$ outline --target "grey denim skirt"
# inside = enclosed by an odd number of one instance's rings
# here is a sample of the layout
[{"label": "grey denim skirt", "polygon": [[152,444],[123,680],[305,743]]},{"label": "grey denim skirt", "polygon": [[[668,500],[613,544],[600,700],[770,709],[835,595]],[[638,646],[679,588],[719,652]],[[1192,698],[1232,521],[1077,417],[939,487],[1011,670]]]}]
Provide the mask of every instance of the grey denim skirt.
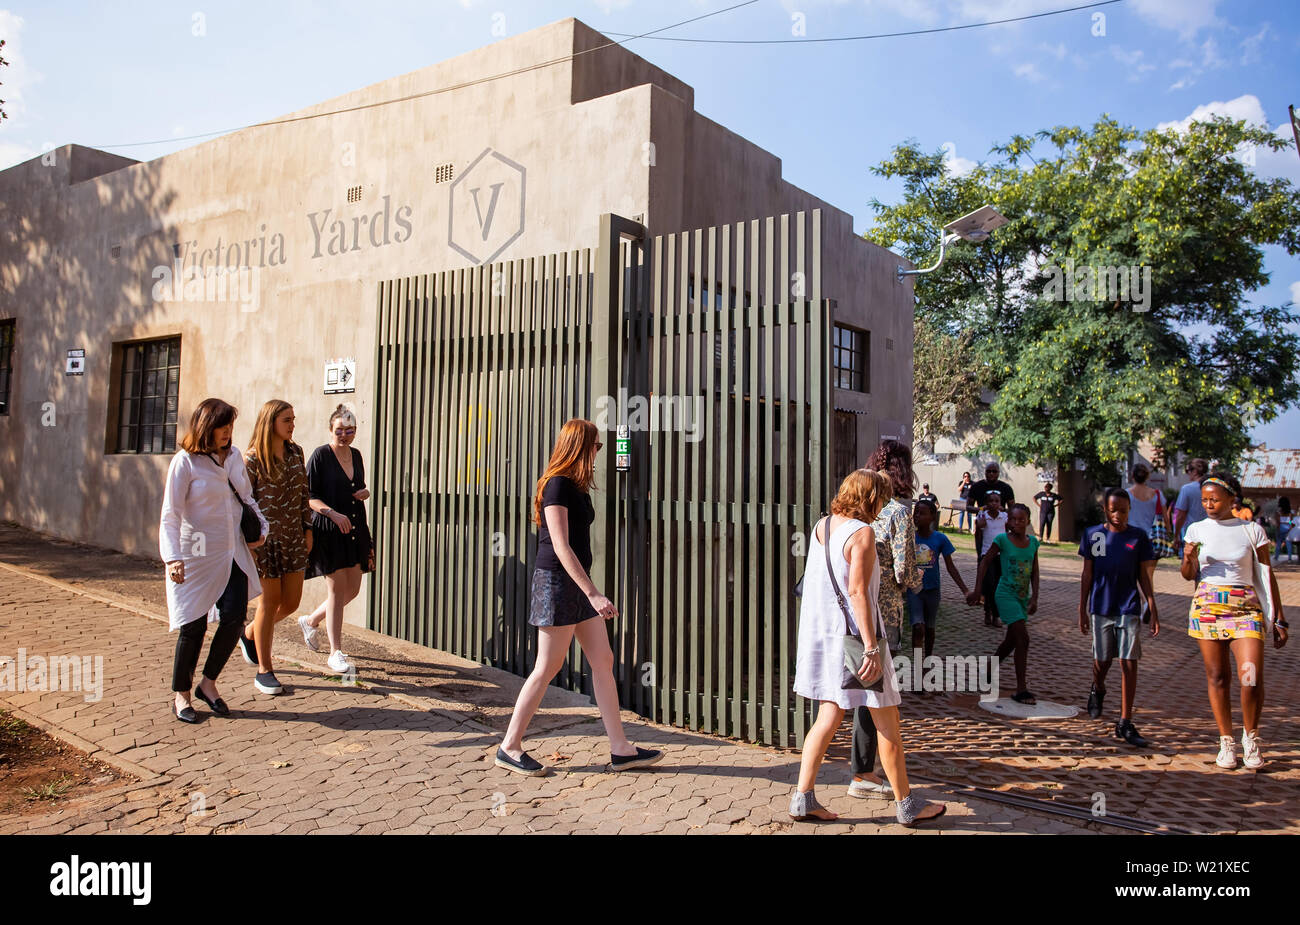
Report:
[{"label": "grey denim skirt", "polygon": [[532,575],[529,620],[530,625],[542,627],[574,625],[598,616],[586,596],[563,568],[556,570],[537,568]]}]

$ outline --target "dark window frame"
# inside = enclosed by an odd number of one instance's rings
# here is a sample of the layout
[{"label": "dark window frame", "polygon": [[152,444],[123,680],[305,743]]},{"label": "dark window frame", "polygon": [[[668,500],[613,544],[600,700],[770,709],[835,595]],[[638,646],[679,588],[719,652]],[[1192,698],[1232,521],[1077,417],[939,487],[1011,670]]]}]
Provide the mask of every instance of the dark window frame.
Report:
[{"label": "dark window frame", "polygon": [[117,414],[113,453],[125,455],[157,455],[175,453],[176,446],[181,358],[181,336],[173,335],[167,337],[121,344],[115,347],[120,353],[120,368],[116,401]]},{"label": "dark window frame", "polygon": [[832,334],[832,364],[834,372],[833,386],[845,390],[870,394],[870,332],[835,322]]},{"label": "dark window frame", "polygon": [[0,323],[0,416],[9,416],[12,392],[13,370],[13,356],[16,339],[16,319],[2,319]]}]

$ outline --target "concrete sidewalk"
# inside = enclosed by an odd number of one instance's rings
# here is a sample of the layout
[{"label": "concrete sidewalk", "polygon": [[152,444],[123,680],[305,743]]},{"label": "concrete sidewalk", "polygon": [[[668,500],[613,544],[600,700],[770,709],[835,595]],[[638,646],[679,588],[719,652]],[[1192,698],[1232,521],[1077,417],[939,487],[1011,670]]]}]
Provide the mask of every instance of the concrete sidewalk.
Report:
[{"label": "concrete sidewalk", "polygon": [[[1147,647],[1137,720],[1155,747],[1141,754],[1109,738],[1107,720],[1015,721],[989,714],[961,695],[904,695],[904,739],[921,795],[949,802],[949,815],[928,829],[906,830],[892,822],[892,803],[847,799],[843,734],[822,770],[818,794],[842,819],[834,824],[791,823],[785,811],[798,767],[798,752],[749,745],[652,723],[625,712],[633,741],[664,749],[667,758],[653,770],[618,774],[605,770],[609,755],[595,709],[585,697],[551,688],[530,734],[529,751],[557,772],[534,780],[496,769],[490,762],[522,679],[442,653],[346,627],[362,687],[339,683],[288,620],[276,637],[277,675],[294,690],[279,699],[254,694],[250,670],[235,653],[220,682],[233,716],[218,719],[199,703],[200,725],[181,725],[170,715],[169,673],[174,640],[161,617],[161,570],[144,561],[38,540],[28,532],[0,526],[0,657],[17,653],[104,656],[104,698],[88,703],[80,692],[0,693],[0,706],[141,777],[140,782],[48,815],[0,817],[0,832],[449,833],[462,832],[661,833],[853,832],[858,833],[1062,833],[1116,830],[947,790],[970,786],[1088,809],[1103,794],[1109,811],[1196,832],[1300,831],[1298,727],[1292,705],[1299,690],[1295,643],[1279,653],[1269,649],[1264,771],[1222,772],[1212,765],[1216,740],[1196,650],[1185,634],[1186,584],[1167,568],[1157,572],[1167,631]],[[1073,625],[1078,565],[1044,555],[1041,616],[1034,622],[1029,684],[1041,697],[1080,706],[1087,689],[1087,642]],[[946,586],[938,652],[986,652],[1000,638]],[[1295,571],[1285,575],[1284,600],[1300,604]]]}]

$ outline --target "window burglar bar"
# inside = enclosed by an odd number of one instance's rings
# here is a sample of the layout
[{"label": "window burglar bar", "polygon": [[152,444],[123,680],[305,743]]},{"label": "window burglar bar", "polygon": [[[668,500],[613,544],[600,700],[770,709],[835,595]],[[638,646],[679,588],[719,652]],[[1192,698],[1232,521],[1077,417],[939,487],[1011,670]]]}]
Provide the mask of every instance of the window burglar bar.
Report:
[{"label": "window burglar bar", "polygon": [[122,373],[119,408],[117,453],[159,454],[175,452],[180,361],[180,337],[122,346]]}]

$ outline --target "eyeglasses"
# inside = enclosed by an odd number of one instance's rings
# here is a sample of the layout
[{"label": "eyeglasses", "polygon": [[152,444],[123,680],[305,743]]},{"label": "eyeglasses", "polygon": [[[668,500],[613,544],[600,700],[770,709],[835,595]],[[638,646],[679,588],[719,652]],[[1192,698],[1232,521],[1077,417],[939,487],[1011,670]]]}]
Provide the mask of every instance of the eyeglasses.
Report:
[{"label": "eyeglasses", "polygon": [[339,436],[352,435],[356,434],[356,428],[348,428],[334,431],[335,435]]}]

